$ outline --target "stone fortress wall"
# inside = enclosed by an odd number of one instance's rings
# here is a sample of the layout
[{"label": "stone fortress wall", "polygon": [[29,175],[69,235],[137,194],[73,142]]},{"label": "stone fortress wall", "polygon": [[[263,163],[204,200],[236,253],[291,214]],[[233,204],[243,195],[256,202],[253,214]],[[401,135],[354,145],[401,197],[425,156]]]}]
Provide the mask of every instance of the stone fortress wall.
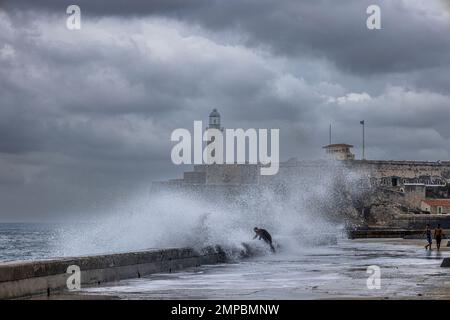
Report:
[{"label": "stone fortress wall", "polygon": [[195,165],[193,171],[185,172],[183,178],[155,184],[177,185],[189,185],[193,184],[204,185],[234,185],[257,184],[270,184],[276,182],[289,180],[293,177],[299,178],[314,174],[326,175],[335,170],[345,170],[355,175],[369,179],[373,185],[389,187],[425,186],[429,187],[443,185],[450,181],[450,162],[400,161],[366,160],[331,161],[332,160],[300,161],[293,159],[281,163],[279,171],[276,175],[260,176],[260,165],[248,164],[231,164]]},{"label": "stone fortress wall", "polygon": [[260,165],[245,164],[195,165],[193,171],[185,172],[183,178],[153,184],[157,188],[165,188],[194,191],[207,197],[224,196],[231,198],[251,188],[268,187],[284,190],[295,187],[299,184],[314,184],[333,179],[337,176],[346,177],[344,183],[353,185],[346,188],[359,190],[363,199],[353,199],[348,201],[362,203],[353,210],[362,213],[372,225],[387,225],[391,223],[392,219],[401,220],[398,216],[406,213],[421,213],[421,203],[430,191],[437,189],[447,188],[443,197],[450,197],[448,193],[448,185],[450,181],[450,161],[433,162],[429,161],[355,160],[336,161],[332,160],[310,160],[306,161],[291,159],[280,163],[279,171],[276,175],[270,176],[260,175]]},{"label": "stone fortress wall", "polygon": [[[330,189],[329,185],[338,182],[334,187],[345,197],[350,198],[359,193],[361,199],[348,199],[356,211],[362,211],[367,216],[387,223],[394,213],[406,212],[425,213],[421,211],[421,202],[429,196],[433,198],[450,198],[448,186],[450,182],[450,161],[407,161],[385,160],[357,160],[351,150],[352,145],[341,143],[332,145],[330,137],[330,144],[324,146],[326,159],[311,161],[299,160],[295,158],[279,163],[279,171],[276,175],[268,176],[260,175],[260,165],[252,164],[229,164],[195,165],[193,170],[184,173],[183,178],[153,183],[155,189],[173,189],[194,191],[199,194],[206,196],[221,196],[226,195],[232,197],[250,188],[259,188],[270,187],[281,192],[305,192],[306,188],[315,184],[330,184],[324,187]],[[221,118],[219,113],[215,108],[209,116],[209,128],[214,128],[222,131]]]}]

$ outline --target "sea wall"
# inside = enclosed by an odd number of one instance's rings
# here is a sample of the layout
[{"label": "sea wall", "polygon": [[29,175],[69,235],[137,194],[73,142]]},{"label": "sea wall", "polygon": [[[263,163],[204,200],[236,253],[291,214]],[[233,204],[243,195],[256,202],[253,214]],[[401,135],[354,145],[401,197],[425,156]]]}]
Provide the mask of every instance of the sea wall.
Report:
[{"label": "sea wall", "polygon": [[198,252],[188,248],[171,248],[173,249],[152,250],[124,253],[53,259],[37,261],[25,261],[0,263],[0,299],[11,299],[45,294],[49,296],[55,293],[67,290],[67,281],[71,274],[67,273],[69,266],[78,266],[80,270],[81,286],[90,285],[99,285],[106,282],[116,281],[129,278],[137,278],[154,273],[169,272],[185,268],[198,266],[204,264],[212,264],[225,262],[225,254],[218,248],[208,248]]},{"label": "sea wall", "polygon": [[393,226],[398,228],[413,229],[417,229],[424,230],[427,224],[429,224],[431,228],[435,228],[439,223],[443,229],[450,229],[450,215],[426,214],[403,214],[401,215],[397,215],[394,217]]}]

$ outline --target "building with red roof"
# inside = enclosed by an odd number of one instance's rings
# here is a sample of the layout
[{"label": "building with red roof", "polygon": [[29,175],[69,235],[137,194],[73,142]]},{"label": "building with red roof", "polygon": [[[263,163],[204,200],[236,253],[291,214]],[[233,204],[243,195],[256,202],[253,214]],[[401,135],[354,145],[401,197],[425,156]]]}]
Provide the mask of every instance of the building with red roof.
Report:
[{"label": "building with red roof", "polygon": [[450,199],[426,199],[421,201],[421,209],[424,211],[430,212],[432,214],[445,214],[450,213]]}]

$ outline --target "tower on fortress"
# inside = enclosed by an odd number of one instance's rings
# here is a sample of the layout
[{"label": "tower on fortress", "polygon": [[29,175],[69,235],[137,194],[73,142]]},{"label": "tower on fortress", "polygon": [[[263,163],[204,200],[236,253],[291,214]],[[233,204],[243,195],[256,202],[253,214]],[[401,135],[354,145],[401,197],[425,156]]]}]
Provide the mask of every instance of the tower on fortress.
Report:
[{"label": "tower on fortress", "polygon": [[[221,117],[219,113],[215,107],[209,115],[209,124],[206,130],[207,134],[210,129],[216,129],[221,131],[222,133],[223,131],[223,127],[221,127]],[[210,141],[207,142],[207,146],[208,145],[214,141],[214,137],[211,137]],[[211,155],[214,157],[215,155],[215,150],[213,150]],[[209,140],[209,135],[208,138]]]},{"label": "tower on fortress", "polygon": [[215,107],[209,115],[209,127],[208,125],[207,130],[210,129],[217,129],[221,131],[223,131],[223,129],[221,126],[221,116]]},{"label": "tower on fortress", "polygon": [[355,159],[355,155],[351,152],[352,145],[341,143],[337,144],[330,144],[323,147],[326,151],[326,154],[328,159],[339,160],[353,160]]}]

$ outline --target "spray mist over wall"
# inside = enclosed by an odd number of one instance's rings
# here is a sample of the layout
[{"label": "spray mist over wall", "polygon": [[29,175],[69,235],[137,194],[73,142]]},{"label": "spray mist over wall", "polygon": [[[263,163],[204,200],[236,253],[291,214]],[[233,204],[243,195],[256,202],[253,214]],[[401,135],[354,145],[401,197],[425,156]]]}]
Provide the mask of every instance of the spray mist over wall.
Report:
[{"label": "spray mist over wall", "polygon": [[151,193],[147,191],[129,196],[127,201],[111,209],[110,213],[101,215],[93,222],[88,224],[74,225],[69,230],[65,229],[60,232],[61,256],[171,247],[192,247],[197,249],[219,245],[226,251],[230,251],[243,248],[242,243],[251,243],[256,246],[265,247],[262,241],[252,240],[254,226],[266,229],[272,234],[274,241],[284,250],[298,251],[307,246],[320,244],[331,235],[341,237],[344,224],[348,220],[345,206],[351,206],[349,196],[354,191],[347,187],[353,185],[356,178],[347,172],[334,171],[323,176],[310,171],[306,174],[279,176],[277,182],[270,184],[241,186],[230,193],[223,189],[219,192],[203,192],[188,190],[179,191],[169,190]]}]

